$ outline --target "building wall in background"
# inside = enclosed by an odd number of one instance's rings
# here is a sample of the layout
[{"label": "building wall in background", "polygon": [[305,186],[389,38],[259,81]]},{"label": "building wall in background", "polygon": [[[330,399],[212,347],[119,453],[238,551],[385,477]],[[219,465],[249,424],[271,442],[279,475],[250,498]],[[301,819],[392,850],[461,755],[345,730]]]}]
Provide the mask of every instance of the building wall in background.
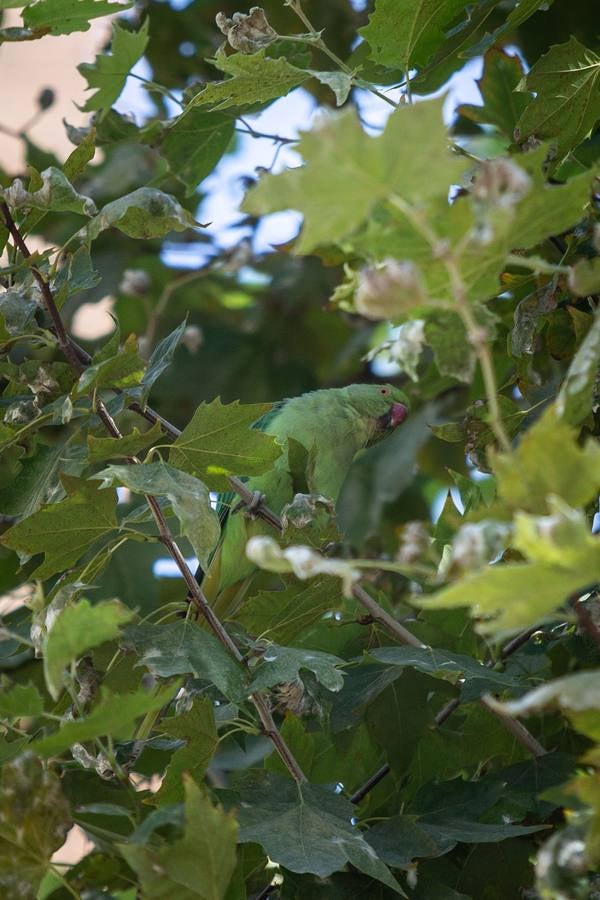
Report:
[{"label": "building wall in background", "polygon": [[[54,152],[61,162],[73,148],[66,135],[63,118],[73,125],[84,125],[89,118],[89,114],[80,112],[75,104],[84,105],[86,82],[76,69],[81,62],[92,62],[107,40],[110,33],[110,18],[92,20],[90,30],[57,37],[49,36],[37,41],[12,43],[4,43],[0,49],[0,124],[18,131],[32,116],[37,108],[37,97],[45,87],[55,90],[56,97],[54,105],[44,113],[31,130],[29,137],[43,149]],[[12,176],[24,171],[24,154],[22,141],[0,132],[0,165]],[[3,27],[22,25],[19,10],[8,9],[3,18]]]}]

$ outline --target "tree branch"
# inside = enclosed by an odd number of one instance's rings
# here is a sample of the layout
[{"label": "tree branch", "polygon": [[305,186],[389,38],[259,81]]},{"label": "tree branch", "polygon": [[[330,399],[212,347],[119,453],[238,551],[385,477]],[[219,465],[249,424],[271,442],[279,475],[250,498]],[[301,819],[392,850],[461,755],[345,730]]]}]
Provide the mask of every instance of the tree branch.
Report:
[{"label": "tree branch", "polygon": [[[83,367],[72,347],[49,286],[45,279],[35,266],[31,266],[31,270],[40,290],[46,308],[51,318],[60,348],[67,360],[78,375],[83,371]],[[16,225],[6,202],[2,200],[0,207],[7,228],[15,245],[25,259],[29,259],[31,255]]]},{"label": "tree branch", "polygon": [[[157,526],[161,540],[182,574],[195,604],[218,639],[240,665],[247,665],[237,646],[212,609],[172,535],[159,503],[153,495],[144,495]],[[39,271],[31,267],[40,289],[46,308],[52,319],[60,348],[76,373],[80,374],[90,362],[89,356],[72,342],[65,329],[49,285]],[[256,710],[265,733],[271,741],[294,780],[298,782],[306,781],[305,776],[275,724],[267,700],[260,693],[253,693],[249,697]],[[7,205],[3,202],[0,207],[8,229],[16,246],[24,257],[28,258],[30,254]],[[108,433],[114,438],[121,438],[122,434],[103,402],[98,399],[95,405],[96,412]],[[139,465],[137,457],[128,457],[127,462],[132,465]]]}]

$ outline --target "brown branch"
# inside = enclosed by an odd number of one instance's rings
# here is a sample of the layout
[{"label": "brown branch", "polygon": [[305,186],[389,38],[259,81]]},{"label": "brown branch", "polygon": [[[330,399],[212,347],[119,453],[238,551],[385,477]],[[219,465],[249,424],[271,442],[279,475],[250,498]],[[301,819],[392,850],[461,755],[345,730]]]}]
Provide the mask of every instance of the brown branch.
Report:
[{"label": "brown branch", "polygon": [[[38,285],[46,308],[52,320],[57,339],[61,350],[76,373],[80,375],[83,370],[81,362],[72,347],[49,286],[45,279],[35,266],[31,266],[32,273]],[[8,206],[3,200],[0,207],[7,228],[15,245],[25,259],[29,259],[31,255],[13,219]]]},{"label": "brown branch", "polygon": [[[179,569],[186,582],[195,604],[220,642],[241,665],[246,664],[237,646],[210,606],[199,584],[187,564],[184,557],[172,535],[159,503],[153,495],[145,494],[145,498],[155,520],[161,540]],[[49,286],[39,271],[31,267],[40,289],[46,308],[51,317],[60,348],[76,373],[80,374],[89,363],[90,357],[72,342],[67,334]],[[258,693],[254,693],[249,696],[257,712],[262,726],[294,780],[300,782],[307,780],[303,772],[277,728],[265,697]],[[24,257],[28,258],[30,254],[6,204],[0,206],[8,229],[16,246]],[[122,437],[119,428],[101,400],[97,399],[95,406],[96,412],[108,433],[114,438]],[[130,456],[126,461],[133,466],[139,464],[139,459]],[[84,353],[86,360],[82,359]]]}]

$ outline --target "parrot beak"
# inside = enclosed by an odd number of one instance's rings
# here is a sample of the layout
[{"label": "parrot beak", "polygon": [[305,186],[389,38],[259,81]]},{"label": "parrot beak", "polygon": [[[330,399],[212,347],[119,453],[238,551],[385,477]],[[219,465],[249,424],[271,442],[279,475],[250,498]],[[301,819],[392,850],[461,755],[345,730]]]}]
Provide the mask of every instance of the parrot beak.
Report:
[{"label": "parrot beak", "polygon": [[377,420],[380,428],[385,429],[394,429],[402,423],[406,418],[408,414],[408,409],[403,403],[394,402],[386,413]]}]

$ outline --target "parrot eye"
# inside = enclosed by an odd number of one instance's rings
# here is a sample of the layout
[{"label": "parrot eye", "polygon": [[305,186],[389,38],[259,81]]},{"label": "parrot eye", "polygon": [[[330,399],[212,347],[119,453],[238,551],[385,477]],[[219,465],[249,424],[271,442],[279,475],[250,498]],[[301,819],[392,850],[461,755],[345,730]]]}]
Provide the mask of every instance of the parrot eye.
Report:
[{"label": "parrot eye", "polygon": [[390,390],[389,389],[385,387],[381,387],[379,390],[380,395],[384,396],[388,396],[390,394]]}]

